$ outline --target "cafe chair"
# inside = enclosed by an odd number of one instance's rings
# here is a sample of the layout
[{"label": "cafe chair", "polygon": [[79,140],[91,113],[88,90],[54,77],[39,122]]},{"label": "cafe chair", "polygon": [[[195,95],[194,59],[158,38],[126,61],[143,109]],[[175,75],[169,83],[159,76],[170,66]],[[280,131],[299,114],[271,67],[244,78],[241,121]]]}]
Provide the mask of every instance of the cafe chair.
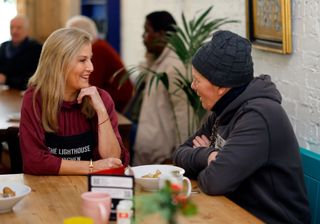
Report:
[{"label": "cafe chair", "polygon": [[20,149],[19,138],[19,128],[17,127],[9,127],[7,130],[6,136],[6,140],[8,145],[10,162],[10,169],[11,173],[22,173],[23,171],[22,157]]},{"label": "cafe chair", "polygon": [[320,154],[317,153],[300,147],[300,152],[303,166],[305,183],[306,185],[308,196],[310,209],[311,211],[312,220],[311,224],[320,224],[320,171],[319,166],[320,168]]}]

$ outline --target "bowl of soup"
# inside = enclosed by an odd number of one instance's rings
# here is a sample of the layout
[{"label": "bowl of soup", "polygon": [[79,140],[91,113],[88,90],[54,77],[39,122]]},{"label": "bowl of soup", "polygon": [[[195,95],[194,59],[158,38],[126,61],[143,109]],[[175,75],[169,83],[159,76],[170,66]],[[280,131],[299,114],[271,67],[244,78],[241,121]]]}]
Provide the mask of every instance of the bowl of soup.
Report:
[{"label": "bowl of soup", "polygon": [[0,182],[0,214],[2,213],[6,213],[12,211],[13,207],[31,192],[31,188],[28,186],[21,183],[9,183],[1,184]]},{"label": "bowl of soup", "polygon": [[[177,172],[182,175],[186,172],[185,171],[184,169],[180,167],[172,165],[158,164],[154,164],[156,165],[147,165],[135,166],[130,168],[133,173],[135,179],[135,183],[141,186],[143,190],[148,191],[155,191],[159,190],[159,182],[161,175],[167,175],[174,172]],[[128,168],[127,170],[126,168],[125,174],[129,175],[131,173]]]}]

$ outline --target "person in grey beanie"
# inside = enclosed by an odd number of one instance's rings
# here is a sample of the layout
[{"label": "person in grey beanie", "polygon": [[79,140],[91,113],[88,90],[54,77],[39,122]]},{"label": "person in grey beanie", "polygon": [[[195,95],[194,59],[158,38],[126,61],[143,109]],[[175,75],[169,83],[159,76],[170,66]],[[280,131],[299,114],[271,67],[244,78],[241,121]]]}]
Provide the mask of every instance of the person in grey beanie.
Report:
[{"label": "person in grey beanie", "polygon": [[202,191],[210,195],[224,195],[266,223],[310,223],[310,214],[297,140],[287,115],[281,104],[281,95],[268,75],[254,76],[250,42],[236,34],[229,31],[216,31],[213,36],[211,41],[203,45],[194,55],[192,61],[193,89],[199,96],[203,107],[212,113],[202,127],[173,153],[174,164],[184,168],[188,177],[197,178],[198,184]]}]

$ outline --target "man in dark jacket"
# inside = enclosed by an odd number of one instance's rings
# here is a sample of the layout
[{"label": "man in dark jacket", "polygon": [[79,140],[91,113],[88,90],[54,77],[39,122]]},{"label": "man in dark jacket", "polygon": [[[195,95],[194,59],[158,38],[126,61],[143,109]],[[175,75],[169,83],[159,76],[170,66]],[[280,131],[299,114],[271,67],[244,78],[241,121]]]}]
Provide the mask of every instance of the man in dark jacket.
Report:
[{"label": "man in dark jacket", "polygon": [[173,153],[173,159],[175,164],[184,168],[188,176],[198,179],[199,187],[206,193],[212,195],[225,195],[233,201],[267,223],[310,223],[310,213],[306,193],[301,165],[298,142],[286,113],[281,105],[281,95],[267,74],[253,78],[253,64],[251,56],[251,46],[249,41],[229,31],[218,31],[213,36],[212,40],[197,51],[192,60],[193,68],[193,78],[192,87],[198,94],[204,108],[213,112],[202,127]]},{"label": "man in dark jacket", "polygon": [[27,18],[21,16],[17,16],[11,20],[10,24],[10,28],[11,40],[6,42],[2,43],[0,49],[0,84],[5,84],[12,88],[23,90],[25,89],[29,78],[32,76],[36,69],[41,51],[41,46],[37,41],[33,40],[28,37],[28,30],[29,26]]}]

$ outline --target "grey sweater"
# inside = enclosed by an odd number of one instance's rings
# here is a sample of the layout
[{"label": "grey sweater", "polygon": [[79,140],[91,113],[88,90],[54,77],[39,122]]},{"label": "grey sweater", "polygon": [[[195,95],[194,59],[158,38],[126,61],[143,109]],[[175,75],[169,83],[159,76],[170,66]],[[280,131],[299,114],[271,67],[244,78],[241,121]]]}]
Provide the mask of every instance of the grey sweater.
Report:
[{"label": "grey sweater", "polygon": [[[186,170],[186,175],[192,178],[197,178],[201,190],[210,195],[225,195],[236,203],[267,223],[310,223],[310,215],[300,158],[298,143],[289,120],[282,106],[280,93],[267,75],[262,75],[253,79],[244,91],[222,110],[221,114],[216,117],[214,112],[202,127],[173,153],[173,162]],[[214,147],[193,148],[192,139],[203,134],[209,138],[216,122],[218,136]],[[211,152],[218,149],[219,151],[217,158],[208,165],[208,157]]]}]

